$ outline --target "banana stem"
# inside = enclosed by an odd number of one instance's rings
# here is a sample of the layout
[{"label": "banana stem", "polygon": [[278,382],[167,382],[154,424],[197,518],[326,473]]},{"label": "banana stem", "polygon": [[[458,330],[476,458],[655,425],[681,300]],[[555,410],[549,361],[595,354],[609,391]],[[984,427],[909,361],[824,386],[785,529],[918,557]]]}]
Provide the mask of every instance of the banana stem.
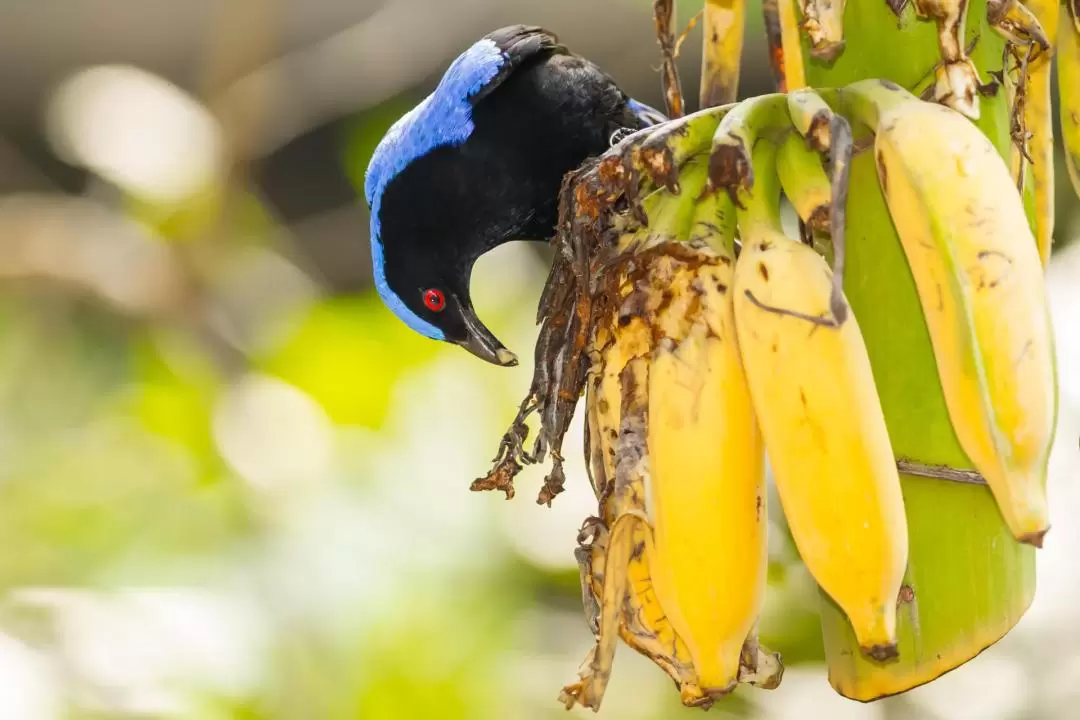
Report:
[{"label": "banana stem", "polygon": [[850,124],[840,114],[833,114],[829,125],[830,137],[830,166],[832,195],[830,209],[830,224],[834,257],[833,268],[833,285],[830,301],[830,310],[838,325],[846,320],[848,307],[843,295],[843,283],[845,270],[847,207],[851,161],[853,153],[853,139]]},{"label": "banana stem", "polygon": [[745,15],[745,0],[705,0],[703,15],[703,39],[702,72],[699,97],[700,108],[705,108],[734,102],[737,97],[744,35]]},{"label": "banana stem", "polygon": [[660,46],[662,55],[661,81],[668,117],[673,119],[685,115],[685,106],[678,69],[675,61],[676,53],[676,39],[674,31],[675,0],[654,0],[653,5],[656,36]]},{"label": "banana stem", "polygon": [[853,83],[839,90],[839,99],[844,108],[858,120],[868,126],[875,133],[879,123],[881,113],[901,102],[900,93],[905,92],[900,86],[889,80],[870,79]]},{"label": "banana stem", "polygon": [[755,166],[750,155],[756,146],[759,135],[772,135],[765,140],[780,140],[780,135],[791,127],[786,98],[783,94],[771,94],[748,99],[735,106],[721,121],[714,135],[709,165],[710,189],[726,188],[735,200],[737,188],[751,188],[755,182]]},{"label": "banana stem", "polygon": [[782,232],[780,209],[781,188],[775,162],[777,149],[773,143],[765,141],[753,144],[752,155],[752,162],[755,169],[755,177],[752,187],[744,187],[739,189],[735,197],[735,206],[738,225],[741,234],[744,229],[748,234],[752,228],[765,228]]}]

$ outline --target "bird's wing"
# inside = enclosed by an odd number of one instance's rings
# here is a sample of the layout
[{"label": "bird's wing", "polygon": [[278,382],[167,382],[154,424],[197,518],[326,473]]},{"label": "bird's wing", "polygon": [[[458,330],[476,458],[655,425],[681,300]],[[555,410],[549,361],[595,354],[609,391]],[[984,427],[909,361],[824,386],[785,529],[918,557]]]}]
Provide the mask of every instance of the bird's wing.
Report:
[{"label": "bird's wing", "polygon": [[494,43],[502,55],[504,60],[493,77],[468,96],[471,104],[475,105],[497,88],[509,76],[523,64],[538,54],[551,52],[566,53],[567,49],[559,43],[558,38],[554,33],[537,26],[511,25],[494,31],[484,36],[484,40]]}]

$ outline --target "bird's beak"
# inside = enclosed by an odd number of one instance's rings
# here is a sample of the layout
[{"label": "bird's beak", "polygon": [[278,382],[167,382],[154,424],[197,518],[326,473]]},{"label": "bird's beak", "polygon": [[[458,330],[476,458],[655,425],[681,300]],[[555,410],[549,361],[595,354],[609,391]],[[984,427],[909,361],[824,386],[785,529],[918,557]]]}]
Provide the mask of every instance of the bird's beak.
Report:
[{"label": "bird's beak", "polygon": [[493,364],[506,367],[516,366],[518,362],[517,356],[503,345],[479,320],[472,311],[466,311],[464,317],[468,335],[465,340],[457,343],[476,356]]}]

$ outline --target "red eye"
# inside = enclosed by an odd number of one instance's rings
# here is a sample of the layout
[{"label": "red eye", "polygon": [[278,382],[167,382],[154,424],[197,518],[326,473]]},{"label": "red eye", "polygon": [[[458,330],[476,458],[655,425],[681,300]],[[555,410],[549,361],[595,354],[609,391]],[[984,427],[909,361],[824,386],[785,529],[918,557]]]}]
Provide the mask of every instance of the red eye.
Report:
[{"label": "red eye", "polygon": [[443,293],[437,289],[427,289],[423,295],[423,302],[428,309],[434,312],[441,312],[445,306],[445,298]]}]

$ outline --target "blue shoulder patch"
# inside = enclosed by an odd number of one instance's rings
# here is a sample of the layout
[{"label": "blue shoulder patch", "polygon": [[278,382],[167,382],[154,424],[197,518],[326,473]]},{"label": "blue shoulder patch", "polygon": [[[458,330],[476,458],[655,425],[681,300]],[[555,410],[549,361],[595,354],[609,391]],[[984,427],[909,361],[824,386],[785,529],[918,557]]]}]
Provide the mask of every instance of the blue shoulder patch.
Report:
[{"label": "blue shoulder patch", "polygon": [[410,310],[387,283],[379,217],[382,194],[391,180],[413,161],[438,147],[461,144],[469,137],[474,128],[469,98],[493,79],[507,59],[491,39],[483,39],[474,44],[452,62],[436,89],[415,107],[393,124],[376,148],[368,165],[365,180],[365,195],[371,210],[370,229],[374,280],[377,291],[384,302],[411,329],[433,339],[444,339],[442,331]]}]

